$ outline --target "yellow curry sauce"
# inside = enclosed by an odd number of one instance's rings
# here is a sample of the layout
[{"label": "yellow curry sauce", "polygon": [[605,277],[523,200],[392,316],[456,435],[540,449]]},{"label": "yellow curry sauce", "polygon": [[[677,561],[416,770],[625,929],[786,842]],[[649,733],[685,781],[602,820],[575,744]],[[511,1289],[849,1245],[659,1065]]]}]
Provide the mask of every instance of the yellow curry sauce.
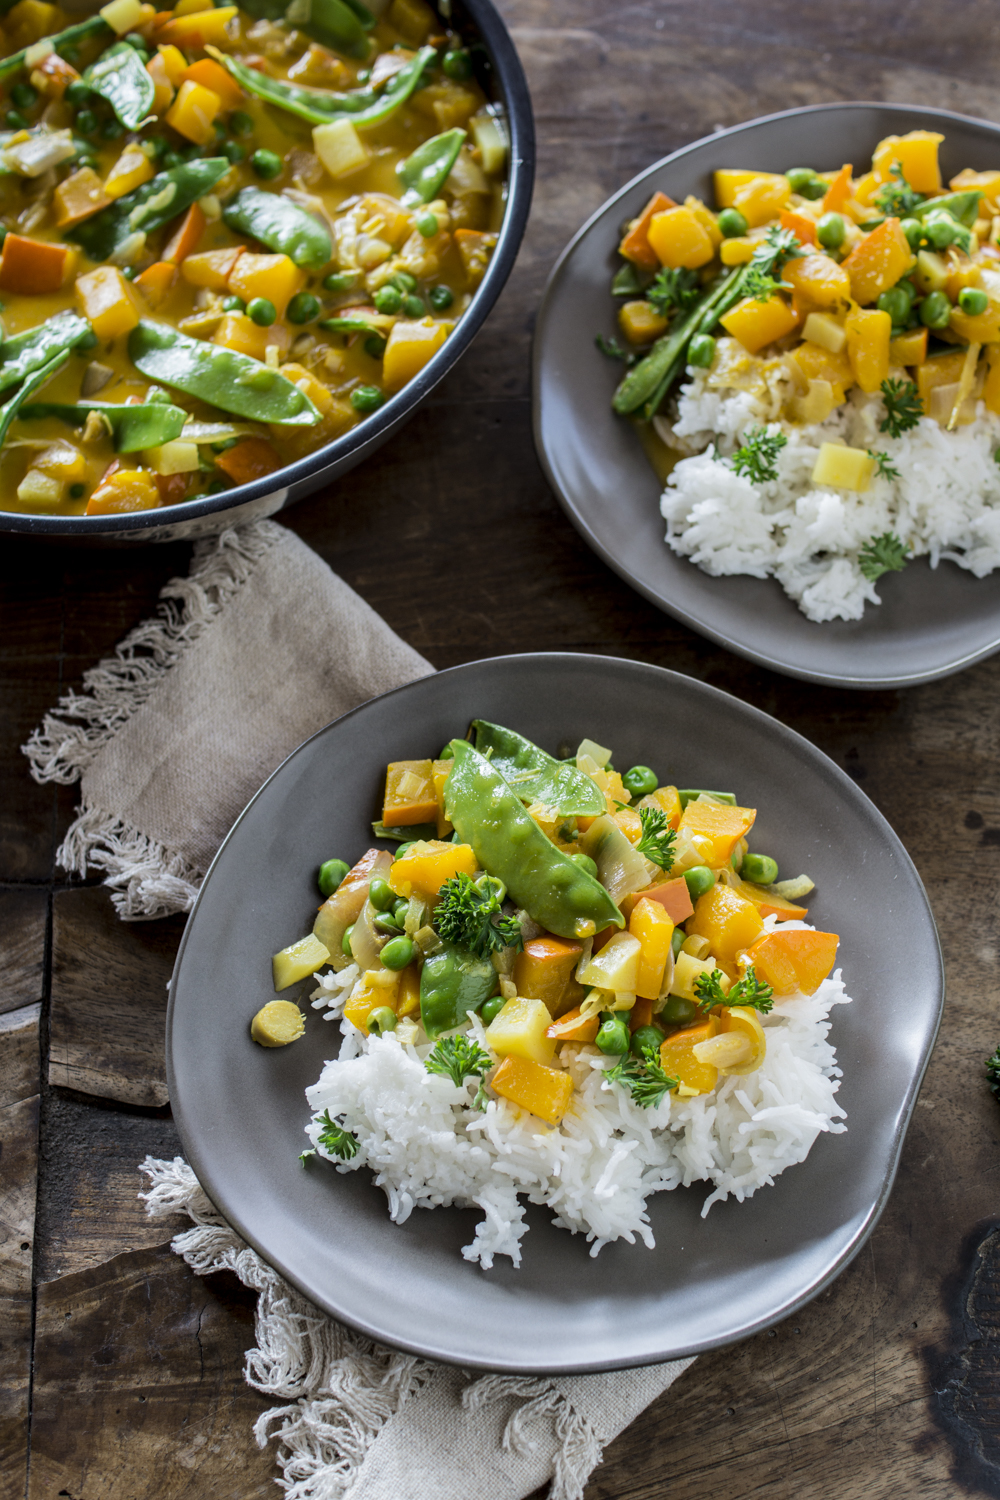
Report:
[{"label": "yellow curry sauce", "polygon": [[[504,127],[475,78],[472,57],[423,0],[391,0],[377,19],[357,0],[293,0],[294,25],[271,0],[254,0],[249,11],[182,0],[169,12],[135,0],[114,0],[84,26],[45,0],[21,0],[4,16],[0,76],[6,129],[0,135],[0,220],[5,229],[0,274],[4,344],[0,346],[0,504],[5,509],[68,515],[129,512],[177,502],[270,474],[344,433],[420,372],[460,319],[490,259],[504,207],[506,156]],[[127,421],[102,405],[142,405]],[[41,330],[49,341],[35,349],[17,337]],[[137,62],[152,84],[129,92]]]}]

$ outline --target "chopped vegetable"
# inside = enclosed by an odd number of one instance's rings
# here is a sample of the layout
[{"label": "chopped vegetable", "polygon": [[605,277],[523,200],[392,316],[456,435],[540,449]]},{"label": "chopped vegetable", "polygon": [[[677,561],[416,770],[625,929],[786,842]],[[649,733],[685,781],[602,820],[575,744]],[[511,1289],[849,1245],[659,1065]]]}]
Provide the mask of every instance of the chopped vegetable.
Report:
[{"label": "chopped vegetable", "polygon": [[746,475],[753,483],[766,483],[777,479],[777,455],[787,444],[787,436],[779,431],[773,432],[765,427],[748,430],[742,444],[732,456],[732,466],[737,473]]},{"label": "chopped vegetable", "polygon": [[442,938],[468,950],[481,959],[510,946],[520,948],[523,942],[520,925],[515,917],[504,914],[502,908],[503,888],[500,882],[489,876],[484,876],[475,882],[466,874],[461,872],[442,883],[434,915],[434,926]]},{"label": "chopped vegetable", "polygon": [[629,1056],[606,1073],[607,1082],[621,1084],[629,1091],[634,1102],[643,1108],[657,1107],[672,1090],[677,1088],[680,1079],[668,1074],[663,1067],[661,1055],[652,1047],[642,1047],[640,1057]]},{"label": "chopped vegetable", "polygon": [[873,582],[886,573],[903,570],[909,560],[909,553],[906,547],[894,533],[888,532],[880,536],[870,538],[861,549],[859,556],[859,565],[866,578]]}]

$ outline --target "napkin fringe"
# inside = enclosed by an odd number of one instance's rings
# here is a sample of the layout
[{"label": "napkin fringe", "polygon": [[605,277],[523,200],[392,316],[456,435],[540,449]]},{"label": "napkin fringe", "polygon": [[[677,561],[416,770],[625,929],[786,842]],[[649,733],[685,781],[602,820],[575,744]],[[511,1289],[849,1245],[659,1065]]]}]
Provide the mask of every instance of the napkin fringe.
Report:
[{"label": "napkin fringe", "polygon": [[[120,642],[114,653],[83,674],[84,693],[68,692],[22,748],[36,783],[75,784],[126,722],[141,709],[179,658],[216,618],[250,576],[261,557],[283,537],[282,527],[264,520],[196,543],[190,574],[170,580],[161,591],[157,617],[141,623]],[[118,914],[125,920],[149,919],[192,908],[202,872],[104,810],[84,802],[56,855],[56,862],[69,873],[85,876],[88,866],[103,870]]]},{"label": "napkin fringe", "polygon": [[462,1407],[473,1414],[494,1403],[507,1401],[512,1397],[524,1399],[509,1420],[502,1436],[502,1447],[522,1455],[535,1447],[527,1435],[531,1424],[546,1417],[552,1419],[558,1443],[548,1500],[582,1500],[586,1483],[593,1469],[603,1460],[603,1446],[591,1423],[574,1409],[564,1393],[544,1379],[489,1375],[466,1388],[462,1395]]}]

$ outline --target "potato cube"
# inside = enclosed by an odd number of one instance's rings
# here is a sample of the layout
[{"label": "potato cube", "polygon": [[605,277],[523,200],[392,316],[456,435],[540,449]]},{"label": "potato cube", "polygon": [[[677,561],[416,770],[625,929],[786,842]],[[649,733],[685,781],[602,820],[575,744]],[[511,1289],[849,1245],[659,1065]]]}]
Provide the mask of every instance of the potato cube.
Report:
[{"label": "potato cube", "polygon": [[222,109],[222,100],[217,93],[194,80],[189,78],[182,82],[176,97],[165,118],[167,123],[193,143],[204,146],[215,138],[214,121]]},{"label": "potato cube", "polygon": [[550,1063],[555,1055],[556,1043],[545,1034],[552,1022],[552,1016],[543,1001],[524,997],[516,997],[507,1001],[485,1032],[487,1042],[491,1049],[504,1057],[511,1056],[527,1059],[545,1065]]},{"label": "potato cube", "polygon": [[63,501],[65,486],[64,481],[54,475],[45,473],[36,468],[29,468],[16,490],[18,501],[38,508],[53,509]]},{"label": "potato cube", "polygon": [[874,471],[875,463],[866,450],[856,449],[839,444],[825,442],[820,445],[819,453],[812,475],[814,485],[844,489],[860,493],[868,489]]},{"label": "potato cube", "polygon": [[696,269],[710,262],[714,253],[712,238],[689,207],[676,206],[653,216],[648,231],[648,241],[662,265],[672,268]]},{"label": "potato cube", "polygon": [[115,199],[123,196],[150,179],[156,174],[153,163],[137,144],[131,144],[126,146],[112,167],[104,183],[104,190],[108,198]]},{"label": "potato cube", "polygon": [[445,342],[451,326],[428,317],[418,322],[399,321],[392,327],[383,357],[383,379],[388,391],[397,391],[420,372]]},{"label": "potato cube", "polygon": [[615,933],[599,952],[593,955],[588,964],[580,970],[577,977],[582,984],[610,991],[635,993],[641,953],[640,940],[630,932],[621,931]]},{"label": "potato cube", "polygon": [[573,1083],[569,1073],[563,1070],[544,1066],[530,1059],[508,1054],[490,1080],[491,1086],[496,1093],[554,1126],[561,1122],[569,1106],[573,1091]]},{"label": "potato cube", "polygon": [[315,126],[312,131],[315,152],[330,176],[336,180],[347,177],[366,165],[371,157],[371,153],[348,118],[343,117],[328,123]]},{"label": "potato cube", "polygon": [[847,337],[845,329],[833,317],[821,312],[810,312],[805,321],[802,331],[803,339],[835,354],[840,353],[846,345]]},{"label": "potato cube", "polygon": [[101,8],[98,13],[115,32],[119,37],[137,28],[142,18],[142,7],[141,0],[112,0]]},{"label": "potato cube", "polygon": [[229,289],[248,303],[259,296],[274,303],[279,319],[283,316],[289,300],[304,288],[307,276],[286,254],[257,254],[245,252],[237,260],[229,276]]},{"label": "potato cube", "polygon": [[98,338],[103,341],[109,341],[136,328],[141,315],[133,289],[116,266],[102,266],[77,277],[75,287],[84,315],[89,319]]},{"label": "potato cube", "polygon": [[175,439],[143,452],[143,461],[158,474],[165,476],[180,473],[195,472],[199,467],[199,457],[197,443]]},{"label": "potato cube", "polygon": [[670,994],[694,1001],[698,998],[695,986],[699,978],[704,974],[718,973],[719,980],[724,992],[728,990],[730,981],[718,968],[713,958],[699,959],[682,950],[675,958],[674,976],[670,986]]},{"label": "potato cube", "polygon": [[482,169],[488,175],[497,175],[502,171],[506,161],[507,151],[507,143],[493,115],[483,113],[475,115],[469,123],[469,129],[480,155]]},{"label": "potato cube", "polygon": [[307,977],[330,961],[330,952],[312,933],[275,954],[272,960],[274,990],[279,991]]}]

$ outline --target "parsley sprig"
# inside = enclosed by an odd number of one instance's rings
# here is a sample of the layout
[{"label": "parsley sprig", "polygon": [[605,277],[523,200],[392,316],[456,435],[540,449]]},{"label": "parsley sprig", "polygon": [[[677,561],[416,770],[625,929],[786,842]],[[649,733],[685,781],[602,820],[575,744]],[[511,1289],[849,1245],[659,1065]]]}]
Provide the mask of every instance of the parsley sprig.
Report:
[{"label": "parsley sprig", "polygon": [[745,296],[765,302],[771,299],[781,287],[782,283],[766,272],[750,263],[743,279],[742,290]]},{"label": "parsley sprig", "polygon": [[869,449],[868,454],[876,463],[879,476],[890,480],[901,478],[899,471],[891,461],[890,457],[885,451],[874,451]]},{"label": "parsley sprig", "polygon": [[742,446],[732,454],[732,463],[734,471],[749,478],[755,484],[777,480],[777,456],[788,440],[786,435],[780,432],[770,433],[764,426],[747,430]]},{"label": "parsley sprig", "polygon": [[699,279],[695,272],[684,268],[665,268],[658,272],[645,294],[646,298],[661,316],[666,316],[673,310],[683,314],[701,297],[701,287]]},{"label": "parsley sprig", "polygon": [[985,1067],[990,1090],[1000,1104],[1000,1045],[998,1045],[993,1054],[985,1060]]},{"label": "parsley sprig", "polygon": [[492,1057],[465,1034],[440,1039],[425,1061],[425,1070],[429,1073],[450,1077],[457,1087],[461,1087],[466,1077],[479,1077],[480,1084],[473,1102],[476,1109],[485,1110],[487,1102],[483,1080],[485,1075],[494,1065]]},{"label": "parsley sprig", "polygon": [[523,940],[520,925],[514,916],[505,914],[502,909],[502,885],[491,877],[483,875],[475,882],[462,871],[443,883],[432,923],[440,937],[471,952],[482,959],[507,947],[522,948]]},{"label": "parsley sprig", "polygon": [[645,1109],[659,1104],[666,1094],[677,1087],[680,1080],[667,1074],[660,1061],[659,1053],[655,1048],[647,1046],[642,1048],[640,1058],[629,1055],[605,1073],[609,1082],[620,1083],[628,1089],[634,1102]]},{"label": "parsley sprig", "polygon": [[913,189],[905,178],[901,164],[897,160],[890,169],[890,181],[880,188],[873,197],[872,202],[886,216],[893,215],[901,218],[911,214],[913,209],[924,201],[924,196]]},{"label": "parsley sprig", "polygon": [[861,572],[871,582],[875,582],[887,572],[903,571],[909,559],[909,553],[907,547],[895,533],[890,531],[878,536],[872,536],[860,549],[858,562]]},{"label": "parsley sprig", "polygon": [[641,825],[641,835],[636,845],[637,851],[659,866],[665,873],[669,873],[674,863],[674,845],[677,833],[669,826],[666,814],[662,809],[653,807],[638,808]]},{"label": "parsley sprig", "polygon": [[773,987],[758,980],[755,969],[751,966],[740,980],[733,984],[727,995],[722,992],[719,969],[701,973],[696,980],[694,986],[700,1009],[705,1012],[716,1006],[744,1006],[756,1009],[763,1014],[769,1013],[773,1007]]},{"label": "parsley sprig", "polygon": [[888,433],[889,437],[896,438],[916,426],[923,413],[923,404],[916,385],[912,381],[900,379],[887,379],[880,384],[887,416],[879,423],[879,431]]},{"label": "parsley sprig", "polygon": [[609,358],[622,361],[628,360],[629,355],[614,336],[608,337],[599,332],[595,337],[595,344],[599,351]]},{"label": "parsley sprig", "polygon": [[357,1139],[352,1133],[332,1119],[328,1109],[319,1119],[319,1123],[323,1128],[318,1138],[319,1143],[332,1155],[348,1160],[355,1156],[359,1148]]},{"label": "parsley sprig", "polygon": [[787,260],[801,256],[804,252],[801,244],[793,230],[780,228],[773,224],[763,239],[757,243],[745,270],[740,290],[746,286],[748,276],[753,272],[779,276]]}]

